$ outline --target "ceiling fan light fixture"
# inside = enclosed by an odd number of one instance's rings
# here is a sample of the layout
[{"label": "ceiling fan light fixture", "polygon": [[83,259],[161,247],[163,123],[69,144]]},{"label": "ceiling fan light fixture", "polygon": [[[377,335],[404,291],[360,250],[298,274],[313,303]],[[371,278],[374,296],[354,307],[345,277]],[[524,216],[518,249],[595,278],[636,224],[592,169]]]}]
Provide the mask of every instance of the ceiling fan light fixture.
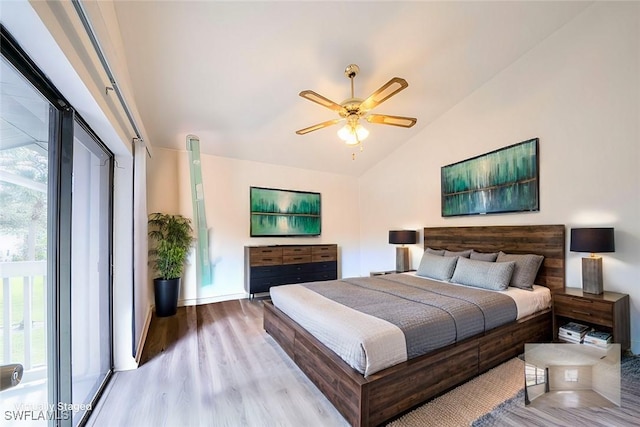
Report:
[{"label": "ceiling fan light fixture", "polygon": [[358,145],[369,136],[369,131],[359,123],[355,125],[348,124],[344,125],[337,133],[340,139],[344,141],[348,145]]}]

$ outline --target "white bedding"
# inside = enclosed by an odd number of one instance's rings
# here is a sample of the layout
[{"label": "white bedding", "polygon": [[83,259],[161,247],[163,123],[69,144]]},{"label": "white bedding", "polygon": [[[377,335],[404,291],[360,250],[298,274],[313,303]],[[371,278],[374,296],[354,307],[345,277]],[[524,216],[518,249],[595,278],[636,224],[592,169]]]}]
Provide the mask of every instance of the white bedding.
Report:
[{"label": "white bedding", "polygon": [[355,369],[366,375],[407,360],[405,337],[400,328],[386,321],[346,307],[300,285],[285,285],[271,288],[270,293],[274,305],[294,320]]},{"label": "white bedding", "polygon": [[[389,322],[347,307],[323,296],[301,285],[284,285],[270,288],[272,303],[333,351],[352,367],[366,376],[407,360],[407,353],[404,333],[398,327]],[[551,306],[551,295],[549,289],[535,285],[533,291],[511,288],[499,292],[511,297],[515,301],[518,319]]]}]

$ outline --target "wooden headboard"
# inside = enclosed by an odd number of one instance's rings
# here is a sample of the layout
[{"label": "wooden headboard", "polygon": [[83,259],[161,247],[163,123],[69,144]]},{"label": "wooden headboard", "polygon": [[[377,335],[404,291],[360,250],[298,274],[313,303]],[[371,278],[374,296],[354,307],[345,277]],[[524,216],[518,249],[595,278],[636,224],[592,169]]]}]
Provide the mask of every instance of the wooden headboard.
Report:
[{"label": "wooden headboard", "polygon": [[549,288],[552,293],[564,290],[565,282],[565,225],[530,225],[526,226],[483,226],[461,227],[424,227],[424,248],[443,249],[454,251],[473,249],[479,252],[495,252],[502,251],[506,253],[535,254],[544,255],[544,260],[536,278],[535,283]]}]

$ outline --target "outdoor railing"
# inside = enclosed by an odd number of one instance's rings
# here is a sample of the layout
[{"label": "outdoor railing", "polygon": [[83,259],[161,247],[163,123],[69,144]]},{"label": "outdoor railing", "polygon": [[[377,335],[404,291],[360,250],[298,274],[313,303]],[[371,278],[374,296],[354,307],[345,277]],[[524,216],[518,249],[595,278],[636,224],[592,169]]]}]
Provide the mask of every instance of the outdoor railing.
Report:
[{"label": "outdoor railing", "polygon": [[2,314],[2,322],[0,326],[0,336],[2,351],[2,364],[20,363],[24,366],[25,374],[24,380],[35,379],[43,375],[46,364],[46,301],[47,261],[25,261],[23,262],[0,262],[0,277],[2,281],[2,293],[0,297],[0,302]]}]

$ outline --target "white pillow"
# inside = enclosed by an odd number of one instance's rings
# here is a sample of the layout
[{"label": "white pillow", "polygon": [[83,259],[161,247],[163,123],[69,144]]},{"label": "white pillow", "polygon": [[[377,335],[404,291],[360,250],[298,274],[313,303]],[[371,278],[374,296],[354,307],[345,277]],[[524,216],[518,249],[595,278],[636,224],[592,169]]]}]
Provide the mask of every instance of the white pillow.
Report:
[{"label": "white pillow", "polygon": [[453,274],[458,257],[445,257],[424,252],[420,264],[416,272],[416,275],[439,280],[449,281]]},{"label": "white pillow", "polygon": [[455,283],[487,289],[500,291],[506,290],[509,285],[515,266],[515,261],[498,263],[494,262],[472,260],[464,258],[459,258],[453,275],[451,281]]}]

